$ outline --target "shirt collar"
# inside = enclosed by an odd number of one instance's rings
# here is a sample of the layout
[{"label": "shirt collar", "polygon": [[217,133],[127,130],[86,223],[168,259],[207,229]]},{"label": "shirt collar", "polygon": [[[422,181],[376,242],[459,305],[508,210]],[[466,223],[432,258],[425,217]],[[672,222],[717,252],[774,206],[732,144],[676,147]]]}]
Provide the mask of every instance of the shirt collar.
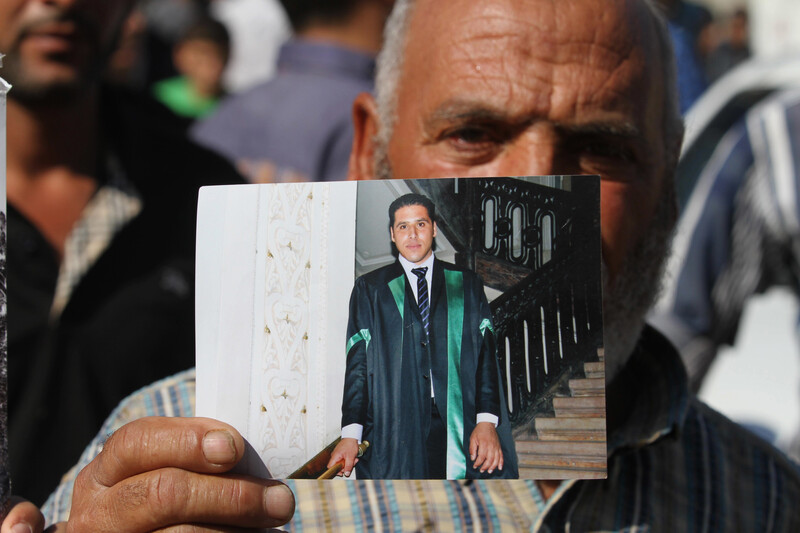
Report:
[{"label": "shirt collar", "polygon": [[278,64],[278,71],[305,72],[330,75],[338,77],[343,76],[357,77],[369,82],[373,80],[375,68],[375,57],[369,54],[329,43],[300,39],[293,39],[284,44],[279,51]]},{"label": "shirt collar", "polygon": [[686,372],[678,353],[668,340],[648,325],[643,331],[631,357],[607,390],[608,414],[608,436],[609,454],[622,449],[640,447],[670,435],[677,436],[684,424],[689,401],[689,395]]},{"label": "shirt collar", "polygon": [[409,279],[417,280],[417,276],[411,272],[412,269],[417,268],[424,267],[428,267],[428,270],[426,274],[426,279],[431,275],[435,256],[435,253],[432,251],[431,255],[426,261],[419,265],[417,265],[404,258],[402,255],[398,254],[398,259],[403,268],[406,274]]}]

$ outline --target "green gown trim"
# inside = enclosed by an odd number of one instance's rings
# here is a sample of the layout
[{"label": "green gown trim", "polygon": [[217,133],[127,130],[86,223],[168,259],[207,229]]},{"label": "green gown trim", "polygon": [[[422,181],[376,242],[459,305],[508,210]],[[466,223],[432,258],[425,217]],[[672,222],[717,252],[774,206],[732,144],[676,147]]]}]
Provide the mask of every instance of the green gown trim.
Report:
[{"label": "green gown trim", "polygon": [[446,471],[448,479],[462,479],[466,477],[466,457],[464,451],[464,442],[463,399],[461,384],[461,350],[464,314],[464,300],[463,273],[459,271],[444,270],[447,304],[448,326],[447,336],[448,366],[447,380],[448,384],[446,421],[447,425],[447,460]]},{"label": "green gown trim", "polygon": [[348,340],[346,347],[346,354],[348,354],[354,345],[358,343],[359,341],[364,340],[366,344],[365,348],[368,348],[369,343],[371,340],[371,335],[368,329],[362,329]]},{"label": "green gown trim", "polygon": [[396,302],[401,319],[401,324],[404,317],[405,284],[405,274],[403,274],[388,283],[390,289]]}]

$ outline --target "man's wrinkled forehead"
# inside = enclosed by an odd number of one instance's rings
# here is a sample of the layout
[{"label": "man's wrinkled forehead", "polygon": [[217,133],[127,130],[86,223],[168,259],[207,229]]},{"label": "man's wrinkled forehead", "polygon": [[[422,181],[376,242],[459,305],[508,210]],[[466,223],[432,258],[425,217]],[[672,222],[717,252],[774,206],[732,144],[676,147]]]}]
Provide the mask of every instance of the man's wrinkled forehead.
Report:
[{"label": "man's wrinkled forehead", "polygon": [[[507,90],[493,91],[494,104],[506,109],[513,109],[522,105],[566,112],[574,111],[574,107],[603,105],[612,108],[617,102],[628,106],[631,96],[642,92],[660,68],[656,42],[652,37],[654,20],[642,2],[634,0],[611,0],[600,2],[593,0],[501,0],[478,2],[467,0],[417,0],[409,30],[404,67],[404,79],[419,84],[418,94],[424,96],[422,85],[442,84],[442,89],[468,94],[474,89],[500,88],[495,82],[515,81]],[[437,77],[436,72],[448,74]]]}]

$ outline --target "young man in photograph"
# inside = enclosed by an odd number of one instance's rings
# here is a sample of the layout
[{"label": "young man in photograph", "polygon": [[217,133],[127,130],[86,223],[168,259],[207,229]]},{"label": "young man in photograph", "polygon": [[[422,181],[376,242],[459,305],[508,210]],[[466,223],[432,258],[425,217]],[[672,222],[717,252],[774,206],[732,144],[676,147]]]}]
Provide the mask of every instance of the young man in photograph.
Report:
[{"label": "young man in photograph", "polygon": [[475,273],[437,259],[433,250],[437,230],[435,205],[425,195],[409,194],[397,198],[389,207],[389,234],[398,253],[396,262],[358,278],[351,296],[347,348],[348,352],[342,413],[342,439],[331,455],[329,466],[344,460],[343,475],[350,476],[362,438],[370,443],[357,468],[358,478],[388,479],[517,477],[516,456],[498,375],[491,315],[480,278]]}]

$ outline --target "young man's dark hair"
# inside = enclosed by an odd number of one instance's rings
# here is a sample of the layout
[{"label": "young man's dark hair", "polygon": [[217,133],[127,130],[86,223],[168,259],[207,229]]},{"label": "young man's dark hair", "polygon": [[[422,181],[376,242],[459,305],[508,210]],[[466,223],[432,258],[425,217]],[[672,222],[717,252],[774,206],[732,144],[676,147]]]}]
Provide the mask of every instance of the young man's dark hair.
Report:
[{"label": "young man's dark hair", "polygon": [[388,210],[389,228],[393,227],[395,220],[395,215],[396,211],[403,207],[417,205],[423,206],[427,209],[431,222],[436,222],[436,209],[434,203],[427,197],[421,194],[409,193],[394,200],[390,205]]},{"label": "young man's dark hair", "polygon": [[310,23],[317,22],[336,22],[341,21],[350,15],[354,7],[362,0],[279,0],[285,10],[292,26],[295,32],[299,32],[306,28]]}]

